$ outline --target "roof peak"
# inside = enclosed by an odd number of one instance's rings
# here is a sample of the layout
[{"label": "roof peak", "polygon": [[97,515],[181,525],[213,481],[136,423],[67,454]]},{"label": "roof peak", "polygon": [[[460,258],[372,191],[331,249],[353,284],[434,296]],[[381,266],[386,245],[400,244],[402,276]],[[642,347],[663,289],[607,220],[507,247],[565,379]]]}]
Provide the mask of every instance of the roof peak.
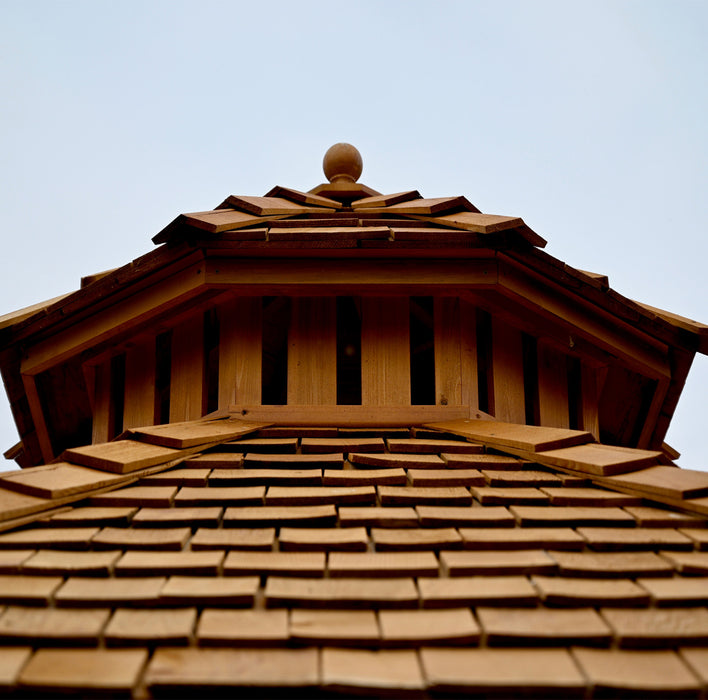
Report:
[{"label": "roof peak", "polygon": [[358,149],[349,143],[339,142],[330,147],[325,154],[323,160],[323,169],[328,182],[321,184],[311,190],[309,194],[315,194],[336,200],[345,206],[349,206],[353,201],[382,194],[361,183],[357,182],[362,173],[363,165],[362,157]]},{"label": "roof peak", "polygon": [[356,182],[361,175],[363,167],[363,162],[360,152],[351,144],[341,142],[335,144],[328,149],[323,158],[323,167],[324,173],[330,183],[343,180],[350,182]]}]

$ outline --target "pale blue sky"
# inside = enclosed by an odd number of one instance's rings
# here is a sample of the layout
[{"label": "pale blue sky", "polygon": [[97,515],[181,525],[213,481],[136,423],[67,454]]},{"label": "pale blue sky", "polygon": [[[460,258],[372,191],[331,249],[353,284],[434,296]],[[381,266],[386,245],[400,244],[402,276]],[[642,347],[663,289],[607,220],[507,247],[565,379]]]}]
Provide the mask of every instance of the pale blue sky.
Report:
[{"label": "pale blue sky", "polygon": [[[363,182],[384,193],[416,188],[426,196],[464,194],[484,212],[520,216],[549,242],[547,252],[576,267],[608,274],[613,288],[630,297],[708,323],[707,230],[708,152],[708,3],[701,0],[486,1],[270,2],[257,8],[255,2],[0,0],[0,201],[6,262],[0,281],[0,314],[77,288],[80,276],[126,263],[153,248],[150,238],[179,213],[213,208],[229,194],[263,194],[276,183],[306,190],[322,181],[321,156],[332,143],[349,140],[364,156]],[[667,440],[683,454],[682,466],[708,469],[705,445],[708,357],[696,359]],[[3,451],[18,439],[4,400],[0,405],[0,447]]]}]

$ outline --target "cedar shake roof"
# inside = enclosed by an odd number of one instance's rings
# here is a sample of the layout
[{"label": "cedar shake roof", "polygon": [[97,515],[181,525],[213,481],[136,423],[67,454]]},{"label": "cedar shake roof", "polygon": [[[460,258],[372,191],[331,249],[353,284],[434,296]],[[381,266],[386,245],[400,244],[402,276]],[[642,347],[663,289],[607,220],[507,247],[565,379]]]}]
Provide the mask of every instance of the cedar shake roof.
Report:
[{"label": "cedar shake roof", "polygon": [[138,698],[203,688],[266,694],[289,689],[338,693],[395,693],[408,698],[483,692],[494,698],[522,691],[533,696],[602,697],[608,692],[702,695],[708,679],[708,474],[664,465],[661,453],[600,445],[586,432],[469,419],[398,429],[289,428],[254,424],[232,416],[128,431],[119,441],[65,451],[59,463],[0,475],[0,634],[3,688],[46,693],[110,691]]},{"label": "cedar shake roof", "polygon": [[361,159],[354,147],[339,143],[324,157],[327,182],[306,193],[278,186],[262,197],[230,196],[214,210],[181,215],[153,238],[159,248],[121,268],[85,277],[78,292],[0,318],[0,366],[22,440],[9,453],[26,469],[0,473],[0,689],[28,694],[102,693],[144,699],[201,690],[257,696],[368,694],[423,698],[480,695],[487,697],[704,697],[708,689],[708,474],[674,466],[675,452],[662,442],[695,352],[708,352],[708,326],[622,298],[602,275],[576,270],[540,250],[546,243],[519,218],[483,214],[464,197],[426,198],[416,191],[383,195],[360,183]]}]

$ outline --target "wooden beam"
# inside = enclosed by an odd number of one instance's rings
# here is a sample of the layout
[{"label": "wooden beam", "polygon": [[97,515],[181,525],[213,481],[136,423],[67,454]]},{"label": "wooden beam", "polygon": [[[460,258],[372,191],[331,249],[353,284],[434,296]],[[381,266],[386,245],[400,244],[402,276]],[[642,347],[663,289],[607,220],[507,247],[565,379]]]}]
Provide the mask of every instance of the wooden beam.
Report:
[{"label": "wooden beam", "polygon": [[381,298],[364,296],[361,300],[362,314],[361,349],[362,365],[362,404],[375,406],[390,405],[410,405],[411,399],[410,368],[410,340],[409,336],[410,314],[410,301],[408,297]]},{"label": "wooden beam", "polygon": [[671,361],[673,373],[672,382],[668,390],[656,422],[654,433],[651,443],[652,449],[659,449],[665,438],[670,424],[695,355],[693,352],[684,351],[677,348],[671,348]]},{"label": "wooden beam", "polygon": [[337,399],[337,374],[336,297],[300,297],[292,299],[291,308],[291,319],[288,338],[288,381],[287,398],[288,404],[319,405],[335,404]]},{"label": "wooden beam", "polygon": [[554,289],[547,280],[537,279],[509,262],[499,261],[499,288],[523,307],[535,309],[575,327],[577,333],[619,357],[632,369],[652,378],[670,377],[667,346],[644,334],[638,339],[636,331],[609,314],[600,314],[598,309],[593,309],[580,297],[570,297],[564,288]]},{"label": "wooden beam", "polygon": [[[209,257],[206,266],[206,278],[209,285],[227,285],[238,293],[288,295],[296,294],[307,296],[354,293],[358,294],[369,293],[381,295],[383,289],[405,285],[419,294],[432,293],[436,290],[450,289],[472,285],[495,285],[497,280],[497,266],[495,260],[381,260],[373,259],[365,261],[342,259],[312,260],[303,259],[294,265],[290,259],[242,259]],[[397,289],[397,295],[409,292]]]},{"label": "wooden beam", "polygon": [[596,346],[589,340],[576,334],[574,328],[562,320],[544,315],[542,309],[522,307],[514,300],[496,290],[485,290],[478,293],[466,292],[461,296],[466,301],[526,333],[570,356],[581,358],[594,366],[603,366],[615,360],[615,356]]},{"label": "wooden beam", "polygon": [[323,405],[319,406],[299,405],[274,406],[246,405],[234,405],[229,408],[231,414],[249,421],[260,421],[289,426],[383,427],[412,426],[435,421],[466,419],[470,417],[470,408],[466,406],[421,406],[399,405],[378,406],[373,410],[371,406],[347,405]]},{"label": "wooden beam", "polygon": [[23,375],[22,378],[31,414],[34,424],[43,460],[46,463],[50,462],[55,456],[50,439],[42,405],[40,399],[35,376]]},{"label": "wooden beam", "polygon": [[236,297],[222,304],[218,308],[220,331],[219,354],[219,409],[226,409],[234,403],[253,404],[261,404],[262,330],[262,297]]},{"label": "wooden beam", "polygon": [[141,291],[115,305],[79,322],[54,336],[29,347],[22,362],[22,374],[34,375],[81,352],[95,347],[100,343],[125,333],[127,329],[138,326],[163,311],[177,307],[200,292],[204,284],[204,267],[200,262],[181,271],[174,276]]},{"label": "wooden beam", "polygon": [[697,351],[703,354],[708,354],[708,326],[697,321],[692,320],[674,313],[667,311],[639,302],[635,302],[645,309],[655,314],[659,317],[673,326],[687,331],[695,336],[697,340]]}]

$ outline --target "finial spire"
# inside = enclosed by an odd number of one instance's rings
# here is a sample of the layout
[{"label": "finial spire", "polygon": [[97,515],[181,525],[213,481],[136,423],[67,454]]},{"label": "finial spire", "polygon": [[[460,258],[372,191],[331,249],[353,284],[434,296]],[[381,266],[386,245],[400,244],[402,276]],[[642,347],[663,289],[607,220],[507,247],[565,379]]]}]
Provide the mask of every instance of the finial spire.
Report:
[{"label": "finial spire", "polygon": [[362,173],[363,162],[360,152],[353,146],[347,143],[337,143],[328,149],[323,159],[323,166],[324,174],[331,183],[338,181],[356,182]]}]

